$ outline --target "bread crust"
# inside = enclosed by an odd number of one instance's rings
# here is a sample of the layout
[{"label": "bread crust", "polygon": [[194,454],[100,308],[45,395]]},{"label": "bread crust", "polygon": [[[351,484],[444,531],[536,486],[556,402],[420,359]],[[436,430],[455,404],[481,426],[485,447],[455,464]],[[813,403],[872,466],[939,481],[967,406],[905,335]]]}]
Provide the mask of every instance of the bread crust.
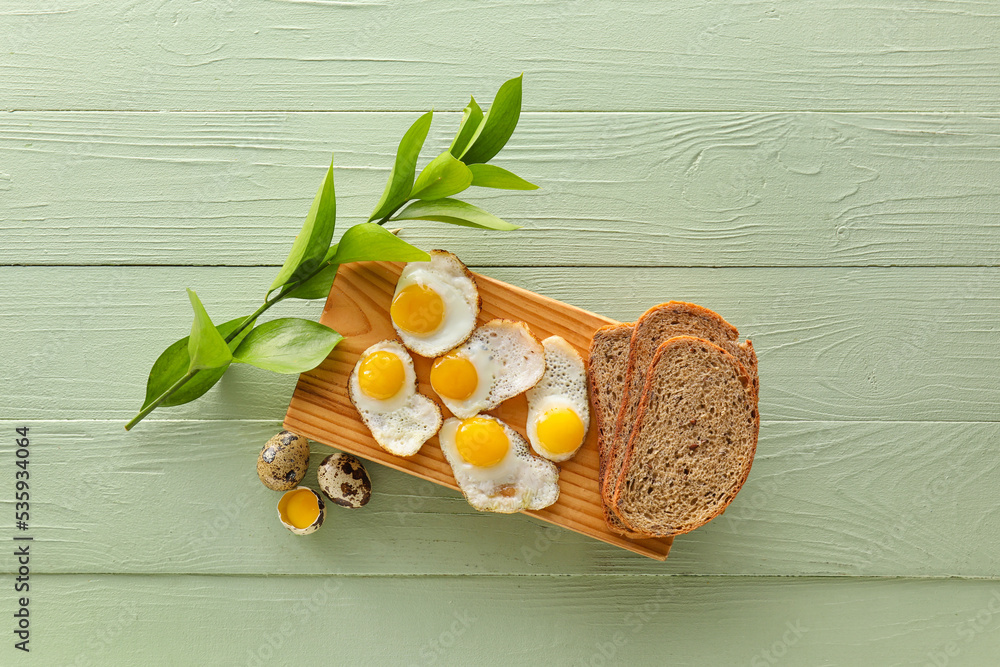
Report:
[{"label": "bread crust", "polygon": [[[757,402],[757,360],[752,344],[748,340],[742,345],[737,343],[739,335],[738,329],[712,310],[692,303],[675,301],[650,307],[637,321],[632,336],[625,378],[625,385],[611,445],[608,451],[606,467],[601,479],[601,494],[606,506],[610,506],[615,516],[620,516],[614,510],[613,500],[623,464],[625,448],[630,437],[641,395],[637,396],[632,392],[640,380],[644,384],[650,366],[639,369],[639,350],[647,333],[647,328],[655,326],[658,318],[676,316],[692,316],[704,321],[707,329],[713,331],[719,343],[724,343],[740,352],[752,369],[747,369],[754,389],[753,400]],[[695,336],[695,332],[678,330],[676,336],[687,335]],[[636,372],[641,373],[641,380],[633,377]],[[692,329],[690,326],[679,326],[679,329]]]},{"label": "bread crust", "polygon": [[[630,344],[635,323],[604,325],[594,333],[587,362],[591,407],[596,419],[599,449],[599,467],[598,484],[599,490],[603,485],[613,438],[615,425],[614,421],[621,403],[620,397],[614,410],[612,420],[605,420],[605,412],[600,401],[608,401],[607,390],[616,380],[611,377],[598,377],[594,370],[594,359],[604,355],[608,352],[598,349],[605,343],[612,345],[622,342],[623,337],[627,338],[626,346]],[[649,534],[630,530],[621,523],[605,502],[601,502],[607,527],[613,532],[631,538],[646,538]],[[625,377],[625,368],[621,374]]]},{"label": "bread crust", "polygon": [[721,347],[707,340],[691,336],[678,336],[669,339],[659,345],[646,377],[640,402],[636,412],[635,427],[632,431],[625,451],[623,464],[615,482],[613,499],[608,505],[624,526],[633,531],[640,531],[619,511],[618,506],[629,470],[636,443],[641,434],[645,414],[652,395],[652,385],[656,378],[655,369],[662,355],[674,346],[689,342],[714,348],[736,370],[738,378],[745,388],[752,407],[753,429],[748,461],[741,471],[738,481],[732,486],[731,491],[712,513],[698,520],[669,533],[655,533],[655,537],[664,537],[689,532],[713,519],[723,512],[736,496],[748,477],[756,451],[759,435],[760,416],[756,400],[756,391],[752,378],[747,370],[739,360]]}]

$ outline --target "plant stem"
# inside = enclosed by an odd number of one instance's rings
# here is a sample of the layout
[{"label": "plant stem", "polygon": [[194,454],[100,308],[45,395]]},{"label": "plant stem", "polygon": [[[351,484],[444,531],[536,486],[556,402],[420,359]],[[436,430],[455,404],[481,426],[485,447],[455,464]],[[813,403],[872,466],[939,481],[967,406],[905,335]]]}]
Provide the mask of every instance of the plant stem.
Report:
[{"label": "plant stem", "polygon": [[394,208],[386,215],[380,220],[376,224],[384,226],[396,212],[410,201],[409,198]]},{"label": "plant stem", "polygon": [[146,407],[142,410],[129,422],[125,425],[125,430],[128,431],[141,421],[157,407],[170,395],[176,391],[184,384],[200,371],[196,370],[190,370],[183,376],[176,381],[172,386]]},{"label": "plant stem", "polygon": [[249,316],[231,333],[224,340],[228,343],[235,339],[238,335],[254,322],[259,316],[273,305],[284,299],[284,296],[280,295],[269,301],[266,301],[253,313]]},{"label": "plant stem", "polygon": [[[125,427],[127,431],[140,422],[167,398],[178,390],[198,373],[198,369],[187,373],[179,379],[153,402],[137,414]],[[227,344],[231,342],[242,332],[254,323],[258,317],[275,304],[285,299],[292,290],[284,290],[284,293],[277,296],[271,300],[267,300],[250,315],[231,333],[225,339]],[[327,267],[328,263],[323,263],[309,275],[295,284],[301,284],[310,279]]]}]

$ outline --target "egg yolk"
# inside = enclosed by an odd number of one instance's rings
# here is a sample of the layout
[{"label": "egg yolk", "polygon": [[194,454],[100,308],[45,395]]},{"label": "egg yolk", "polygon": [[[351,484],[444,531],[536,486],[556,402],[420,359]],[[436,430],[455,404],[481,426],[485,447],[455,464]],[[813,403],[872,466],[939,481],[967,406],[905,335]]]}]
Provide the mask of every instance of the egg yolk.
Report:
[{"label": "egg yolk", "polygon": [[430,381],[433,389],[442,397],[460,401],[469,398],[474,392],[478,385],[478,374],[474,365],[469,359],[456,352],[451,352],[446,355],[437,359],[433,364],[430,375]]},{"label": "egg yolk", "polygon": [[299,529],[307,528],[315,522],[320,512],[318,502],[314,493],[308,490],[302,489],[297,491],[293,491],[288,499],[284,504],[284,518],[286,522]]},{"label": "egg yolk", "polygon": [[462,422],[457,431],[455,438],[455,444],[459,454],[469,464],[479,467],[489,467],[497,464],[504,458],[509,448],[509,440],[502,426],[495,421],[481,417],[473,417]]},{"label": "egg yolk", "polygon": [[413,284],[404,288],[394,297],[390,309],[390,314],[393,321],[399,328],[409,333],[421,335],[432,333],[440,327],[444,318],[444,304],[440,295],[428,286]]},{"label": "egg yolk", "polygon": [[402,387],[405,379],[405,372],[402,360],[395,354],[385,351],[376,351],[365,358],[359,367],[358,380],[361,391],[370,398],[378,400],[387,400],[396,395]]},{"label": "egg yolk", "polygon": [[536,423],[536,429],[537,439],[546,450],[554,454],[562,454],[570,452],[578,448],[582,443],[585,431],[584,424],[576,412],[569,408],[561,407],[548,410],[539,417]]}]

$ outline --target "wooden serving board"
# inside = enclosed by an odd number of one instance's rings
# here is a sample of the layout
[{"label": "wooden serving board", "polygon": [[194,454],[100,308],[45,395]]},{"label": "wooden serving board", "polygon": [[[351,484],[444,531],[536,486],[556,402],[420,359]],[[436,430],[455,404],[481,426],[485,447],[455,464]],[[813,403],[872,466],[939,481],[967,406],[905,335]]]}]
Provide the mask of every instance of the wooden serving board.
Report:
[{"label": "wooden serving board", "polygon": [[[389,454],[376,443],[348,398],[347,380],[361,353],[379,340],[396,339],[388,310],[403,264],[368,262],[342,265],[320,320],[346,337],[319,367],[300,376],[284,421],[285,428],[322,443],[456,490],[457,485],[435,435],[414,457],[404,458]],[[606,527],[598,484],[597,430],[593,416],[585,444],[572,460],[560,464],[560,498],[552,507],[523,513],[658,560],[666,559],[673,538],[631,540],[612,533]],[[476,280],[483,304],[479,324],[498,317],[524,321],[539,338],[558,334],[577,349],[586,361],[593,332],[598,328],[616,321],[478,274]],[[526,397],[522,394],[490,412],[524,435],[527,412]],[[420,392],[435,399],[428,380],[432,360],[413,355]],[[446,418],[451,414],[442,406]]]}]

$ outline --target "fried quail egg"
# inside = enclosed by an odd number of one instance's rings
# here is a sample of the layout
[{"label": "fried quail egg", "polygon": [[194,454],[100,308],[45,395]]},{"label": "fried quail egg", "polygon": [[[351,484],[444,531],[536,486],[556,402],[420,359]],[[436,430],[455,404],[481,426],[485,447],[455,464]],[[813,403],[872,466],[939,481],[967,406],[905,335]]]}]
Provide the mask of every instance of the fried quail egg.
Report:
[{"label": "fried quail egg", "polygon": [[406,347],[421,356],[432,357],[442,354],[466,340],[474,329],[481,305],[476,283],[468,269],[455,255],[441,250],[432,250],[430,262],[412,262],[405,266],[397,283],[390,309],[390,316],[394,327]]},{"label": "fried quail egg", "polygon": [[308,535],[319,529],[325,518],[326,511],[325,504],[319,494],[309,488],[300,486],[283,494],[278,503],[278,513],[281,523],[291,532],[298,535]]},{"label": "fried quail egg", "polygon": [[553,461],[564,461],[575,455],[585,440],[590,420],[588,400],[586,368],[578,352],[561,337],[553,336],[542,341],[545,358],[545,371],[540,381],[527,392],[528,412],[526,430],[533,451],[540,456]]},{"label": "fried quail egg", "polygon": [[489,415],[479,415],[466,419],[449,418],[443,425],[439,437],[442,450],[453,471],[457,483],[471,506],[480,511],[512,513],[527,509],[540,509],[555,503],[559,496],[558,469],[554,464],[531,454],[523,437],[506,424]]},{"label": "fried quail egg", "polygon": [[271,490],[284,491],[296,487],[306,474],[309,463],[309,447],[307,439],[288,431],[281,431],[264,444],[258,457],[257,472],[262,483]]},{"label": "fried quail egg", "polygon": [[321,463],[318,470],[318,480],[321,492],[332,502],[343,507],[352,508],[359,508],[367,504],[371,497],[371,483],[367,472],[361,462],[354,456],[344,453],[336,453],[328,456]]},{"label": "fried quail egg", "polygon": [[417,453],[423,444],[439,430],[442,419],[440,409],[433,400],[417,392],[417,381],[412,359],[399,342],[386,340],[371,346],[362,354],[349,378],[349,397],[377,443],[388,452],[400,456],[411,456]]},{"label": "fried quail egg", "polygon": [[544,351],[541,344],[524,323],[497,319],[477,328],[466,342],[434,361],[430,375],[431,386],[447,408],[457,417],[467,418],[496,407],[502,402],[528,390],[538,382],[545,370]]}]

